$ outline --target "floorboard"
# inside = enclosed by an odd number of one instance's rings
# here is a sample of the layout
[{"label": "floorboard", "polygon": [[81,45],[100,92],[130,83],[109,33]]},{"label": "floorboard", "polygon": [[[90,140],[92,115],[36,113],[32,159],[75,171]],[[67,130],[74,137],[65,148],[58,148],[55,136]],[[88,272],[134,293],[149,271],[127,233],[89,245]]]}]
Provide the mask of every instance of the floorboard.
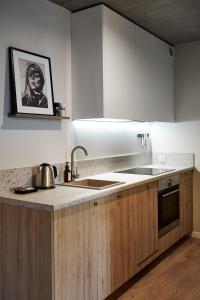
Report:
[{"label": "floorboard", "polygon": [[120,297],[116,299],[123,300],[192,300],[200,300],[200,239],[191,238],[186,241],[156,266],[135,284]]}]

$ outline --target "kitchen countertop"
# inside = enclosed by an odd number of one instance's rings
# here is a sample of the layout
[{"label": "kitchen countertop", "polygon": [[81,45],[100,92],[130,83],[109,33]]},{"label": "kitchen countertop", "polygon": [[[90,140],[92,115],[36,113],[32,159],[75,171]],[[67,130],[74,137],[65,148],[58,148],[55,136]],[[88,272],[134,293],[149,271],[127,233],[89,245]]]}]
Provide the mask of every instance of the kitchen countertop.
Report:
[{"label": "kitchen countertop", "polygon": [[162,165],[146,165],[142,167],[146,167],[168,169],[176,169],[173,171],[154,176],[148,175],[141,175],[118,173],[106,173],[92,176],[88,176],[87,178],[107,180],[113,180],[120,181],[125,183],[109,188],[98,190],[91,189],[57,185],[55,189],[43,190],[33,193],[21,195],[13,192],[5,193],[0,193],[0,204],[3,203],[22,206],[33,208],[46,210],[50,211],[54,211],[58,210],[79,204],[85,202],[109,195],[119,192],[123,190],[131,188],[153,181],[183,172],[193,170],[193,166],[184,166]]}]

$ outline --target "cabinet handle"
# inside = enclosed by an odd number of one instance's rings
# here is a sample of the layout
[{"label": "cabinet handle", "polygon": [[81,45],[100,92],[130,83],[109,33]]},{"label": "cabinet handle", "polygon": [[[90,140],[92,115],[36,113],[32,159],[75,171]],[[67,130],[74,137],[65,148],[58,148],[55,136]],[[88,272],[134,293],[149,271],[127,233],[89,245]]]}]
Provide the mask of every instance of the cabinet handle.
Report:
[{"label": "cabinet handle", "polygon": [[99,204],[96,202],[94,202],[94,206],[97,206]]},{"label": "cabinet handle", "polygon": [[164,198],[168,196],[176,193],[180,191],[180,189],[176,189],[176,190],[163,195],[161,196]]},{"label": "cabinet handle", "polygon": [[122,197],[121,193],[120,195],[119,193],[117,197],[119,198],[117,199],[119,199],[123,198]]}]

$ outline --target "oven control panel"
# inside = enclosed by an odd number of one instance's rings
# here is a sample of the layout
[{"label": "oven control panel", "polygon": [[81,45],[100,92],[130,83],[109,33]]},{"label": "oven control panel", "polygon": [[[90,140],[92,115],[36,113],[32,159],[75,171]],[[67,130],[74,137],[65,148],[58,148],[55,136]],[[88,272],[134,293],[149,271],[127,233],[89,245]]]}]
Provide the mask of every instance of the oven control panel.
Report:
[{"label": "oven control panel", "polygon": [[161,191],[166,189],[170,187],[172,187],[179,184],[179,175],[176,175],[172,176],[158,180],[158,191]]}]

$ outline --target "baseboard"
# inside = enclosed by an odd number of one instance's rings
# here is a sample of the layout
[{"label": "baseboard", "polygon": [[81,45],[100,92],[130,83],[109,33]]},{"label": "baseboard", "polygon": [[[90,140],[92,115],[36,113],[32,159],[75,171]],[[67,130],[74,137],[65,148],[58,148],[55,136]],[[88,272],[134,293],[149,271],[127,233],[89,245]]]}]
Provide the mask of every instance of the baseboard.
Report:
[{"label": "baseboard", "polygon": [[200,232],[193,231],[191,236],[195,238],[199,238],[200,240]]}]

